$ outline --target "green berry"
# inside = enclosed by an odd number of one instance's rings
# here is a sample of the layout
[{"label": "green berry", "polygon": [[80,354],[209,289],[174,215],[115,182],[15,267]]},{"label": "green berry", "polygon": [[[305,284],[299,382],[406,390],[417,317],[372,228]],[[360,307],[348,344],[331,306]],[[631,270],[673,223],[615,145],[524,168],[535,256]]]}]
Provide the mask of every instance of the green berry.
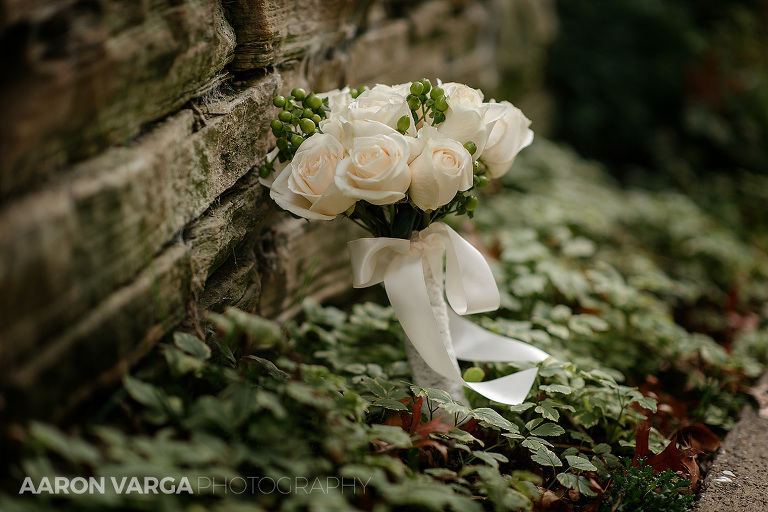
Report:
[{"label": "green berry", "polygon": [[302,119],[299,125],[301,129],[305,134],[309,135],[315,132],[316,126],[314,122],[310,119]]},{"label": "green berry", "polygon": [[430,91],[430,97],[435,100],[436,100],[444,95],[444,91],[441,87],[437,86]]},{"label": "green berry", "polygon": [[360,93],[361,92],[357,90],[359,89],[351,88],[350,87],[349,93],[352,98],[357,98],[357,97]]},{"label": "green berry", "polygon": [[314,94],[310,94],[307,98],[305,104],[310,108],[314,110],[321,108],[323,103],[321,98]]},{"label": "green berry", "polygon": [[408,100],[408,105],[410,109],[414,111],[418,109],[421,103],[420,104],[419,98],[414,96],[409,99]]},{"label": "green berry", "polygon": [[431,83],[428,78],[424,78],[419,81],[423,84],[423,89],[422,93],[425,94],[429,92],[431,88]]},{"label": "green berry", "polygon": [[282,137],[277,139],[276,144],[277,148],[282,151],[285,151],[288,147],[288,142],[286,138]]},{"label": "green berry", "polygon": [[[449,106],[447,101],[444,95],[440,95],[436,100],[435,98],[435,107],[438,111],[443,112],[447,110]],[[433,90],[433,91],[437,89],[438,88],[434,89]]]},{"label": "green berry", "polygon": [[290,122],[292,118],[292,114],[290,112],[284,110],[284,111],[280,112],[278,116],[278,119],[284,123],[290,123]]},{"label": "green berry", "polygon": [[294,134],[293,136],[292,134],[290,141],[293,146],[298,147],[304,142],[304,138],[298,134]]},{"label": "green berry", "polygon": [[411,120],[410,116],[405,115],[407,116],[402,116],[398,121],[397,126],[397,130],[402,133],[405,133],[410,128]]},{"label": "green berry", "polygon": [[471,367],[464,371],[463,377],[466,382],[482,382],[485,376],[485,372],[481,368],[477,367]]},{"label": "green berry", "polygon": [[271,171],[272,170],[265,165],[262,165],[259,170],[259,174],[261,178],[267,178],[269,175]]},{"label": "green berry", "polygon": [[468,211],[472,211],[477,207],[478,203],[478,198],[474,196],[468,196],[463,206]]},{"label": "green berry", "polygon": [[314,112],[313,110],[309,108],[305,108],[301,113],[301,118],[311,118],[313,114],[314,116]]},{"label": "green berry", "polygon": [[294,88],[291,93],[291,94],[295,99],[299,100],[303,100],[306,96],[306,94],[307,94],[305,90],[301,88]]},{"label": "green berry", "polygon": [[464,148],[471,154],[469,155],[474,155],[477,150],[477,148],[476,144],[472,141],[469,141],[464,144]]},{"label": "green berry", "polygon": [[480,166],[479,161],[474,161],[473,164],[473,171],[474,173],[478,173],[480,169]]},{"label": "green berry", "polygon": [[318,114],[314,114],[311,119],[315,124],[320,125],[318,124],[322,121],[322,117]]},{"label": "green berry", "polygon": [[271,127],[273,131],[276,130],[281,130],[283,127],[283,121],[282,123],[279,119],[275,119],[271,121],[270,127]]},{"label": "green berry", "polygon": [[285,106],[286,102],[286,98],[281,95],[277,95],[273,100],[273,104],[275,107],[282,108]]},{"label": "green berry", "polygon": [[415,82],[410,86],[410,90],[411,94],[418,96],[418,95],[422,94],[424,89],[424,85],[420,82]]},{"label": "green berry", "polygon": [[490,179],[486,176],[476,176],[479,180],[479,182],[475,185],[479,188],[484,188],[488,186],[490,182]]}]

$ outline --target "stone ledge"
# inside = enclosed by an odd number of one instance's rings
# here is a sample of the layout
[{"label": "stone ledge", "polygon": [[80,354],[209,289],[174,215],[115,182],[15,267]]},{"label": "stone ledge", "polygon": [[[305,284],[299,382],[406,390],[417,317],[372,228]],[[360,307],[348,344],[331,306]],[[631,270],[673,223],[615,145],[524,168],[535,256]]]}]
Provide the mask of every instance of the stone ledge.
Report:
[{"label": "stone ledge", "polygon": [[219,2],[214,0],[181,0],[177,2],[135,2],[131,1],[83,2],[64,0],[42,8],[39,2],[5,2],[0,27],[4,34],[2,52],[4,63],[0,108],[5,116],[0,131],[0,198],[39,185],[40,180],[70,162],[81,160],[112,144],[134,137],[144,125],[177,110],[197,94],[197,90],[218,74],[233,57],[235,46],[234,32],[225,19]]},{"label": "stone ledge", "polygon": [[[133,147],[117,147],[72,169],[66,178],[40,192],[9,205],[0,212],[0,332],[2,359],[9,365],[17,353],[33,350],[39,340],[54,336],[65,326],[75,321],[119,285],[129,281],[171,240],[189,223],[208,209],[214,201],[237,182],[266,151],[268,125],[272,107],[268,103],[277,86],[276,76],[270,75],[230,100],[230,114],[207,120],[207,126],[193,133],[195,119],[190,109],[180,112],[148,134]],[[221,263],[212,256],[211,265]],[[214,244],[213,251],[222,249]]]}]

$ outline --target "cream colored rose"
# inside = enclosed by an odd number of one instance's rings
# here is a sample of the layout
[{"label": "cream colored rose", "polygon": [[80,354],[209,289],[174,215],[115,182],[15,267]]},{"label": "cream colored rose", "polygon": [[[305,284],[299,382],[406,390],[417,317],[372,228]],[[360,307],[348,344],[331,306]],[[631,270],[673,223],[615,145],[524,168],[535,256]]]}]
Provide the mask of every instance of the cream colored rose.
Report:
[{"label": "cream colored rose", "polygon": [[290,163],[282,169],[271,184],[270,195],[280,207],[302,217],[317,220],[330,220],[347,209],[355,203],[355,199],[344,196],[335,183],[334,178],[338,164],[346,156],[342,144],[332,136],[327,134],[315,134],[301,144]]},{"label": "cream colored rose", "polygon": [[316,95],[322,99],[328,98],[328,105],[331,110],[328,114],[329,118],[337,117],[340,113],[344,112],[352,100],[350,93],[349,87],[345,87],[342,89],[337,89]]},{"label": "cream colored rose", "polygon": [[507,101],[503,101],[498,104],[505,107],[505,115],[495,123],[481,157],[482,162],[486,165],[490,178],[498,178],[507,172],[519,152],[533,142],[534,132],[529,128],[531,121],[525,117],[522,111]]},{"label": "cream colored rose", "polygon": [[445,121],[437,125],[439,132],[448,137],[456,140],[463,144],[470,141],[476,143],[477,149],[474,157],[478,158],[483,152],[490,132],[495,122],[503,116],[505,110],[501,105],[490,103],[483,103],[483,95],[480,91],[459,83],[447,83],[441,85],[445,92],[446,100],[449,106],[445,113],[446,117]]},{"label": "cream colored rose", "polygon": [[[338,114],[343,118],[349,121],[376,121],[395,129],[400,118],[404,116],[410,117],[410,111],[404,96],[391,87],[377,85],[372,89],[365,91],[349,104],[345,111]],[[411,125],[407,133],[415,136],[415,128]]]},{"label": "cream colored rose", "polygon": [[348,124],[354,129],[354,135],[350,138],[349,157],[340,162],[336,170],[335,183],[346,196],[359,200],[364,200],[377,205],[392,204],[403,198],[411,182],[411,174],[408,162],[410,152],[408,143],[405,137],[395,130],[382,123],[369,121]]},{"label": "cream colored rose", "polygon": [[439,84],[444,91],[449,101],[455,104],[460,104],[467,107],[479,107],[483,102],[484,96],[481,90],[470,87],[464,84],[453,82]]},{"label": "cream colored rose", "polygon": [[432,126],[426,126],[419,131],[419,139],[425,139],[424,148],[419,156],[410,164],[412,176],[409,192],[410,197],[414,204],[424,211],[433,210],[450,202],[459,190],[468,190],[473,184],[473,160],[471,155],[460,143],[455,140],[441,136]]}]

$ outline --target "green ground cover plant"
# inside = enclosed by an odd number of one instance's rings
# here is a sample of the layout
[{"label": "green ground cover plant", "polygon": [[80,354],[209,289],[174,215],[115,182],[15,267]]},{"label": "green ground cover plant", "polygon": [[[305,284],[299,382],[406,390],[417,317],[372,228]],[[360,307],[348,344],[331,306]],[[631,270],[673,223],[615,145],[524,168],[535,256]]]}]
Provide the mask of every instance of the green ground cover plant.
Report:
[{"label": "green ground cover plant", "polygon": [[[545,510],[688,510],[700,480],[700,466],[742,407],[750,403],[747,387],[764,371],[768,356],[768,255],[683,194],[621,189],[601,167],[541,139],[519,156],[514,172],[481,198],[473,223],[455,226],[487,254],[503,297],[500,311],[473,318],[484,327],[532,343],[553,356],[541,364],[538,379],[523,404],[503,407],[468,391],[470,404],[456,403],[442,390],[413,387],[402,343],[403,334],[390,307],[382,301],[335,307],[305,301],[302,315],[282,326],[235,309],[209,315],[203,327],[208,340],[179,331],[123,379],[122,385],[94,414],[66,427],[34,422],[15,428],[13,445],[18,456],[7,461],[0,496],[0,511],[98,510],[211,511],[264,510],[391,510],[522,511]],[[150,475],[189,479],[194,494],[108,493],[17,495],[24,477],[143,477]],[[467,361],[462,368],[468,381],[497,377],[525,367]],[[217,480],[237,484],[215,488],[204,485]],[[276,484],[244,488],[255,481]]]}]

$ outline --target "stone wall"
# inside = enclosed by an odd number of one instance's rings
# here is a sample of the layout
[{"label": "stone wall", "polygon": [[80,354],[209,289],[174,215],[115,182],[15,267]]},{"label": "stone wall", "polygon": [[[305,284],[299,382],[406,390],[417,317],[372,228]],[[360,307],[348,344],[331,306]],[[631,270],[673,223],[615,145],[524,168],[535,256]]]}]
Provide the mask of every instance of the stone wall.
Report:
[{"label": "stone wall", "polygon": [[325,299],[351,289],[344,242],[358,235],[352,222],[309,223],[278,213],[258,183],[254,168],[273,142],[267,126],[274,113],[270,98],[300,85],[319,91],[341,86],[407,81],[424,77],[461,81],[490,92],[498,89],[500,76],[520,76],[523,94],[517,99],[536,122],[545,125],[547,100],[538,90],[543,50],[554,35],[552,2],[541,0],[155,0],[1,0],[0,5],[0,107],[5,119],[0,125],[0,417],[11,419],[31,415],[61,418],[97,390],[108,387],[164,335],[180,325],[195,329],[204,312],[232,305],[273,318],[287,318],[306,294]]}]

